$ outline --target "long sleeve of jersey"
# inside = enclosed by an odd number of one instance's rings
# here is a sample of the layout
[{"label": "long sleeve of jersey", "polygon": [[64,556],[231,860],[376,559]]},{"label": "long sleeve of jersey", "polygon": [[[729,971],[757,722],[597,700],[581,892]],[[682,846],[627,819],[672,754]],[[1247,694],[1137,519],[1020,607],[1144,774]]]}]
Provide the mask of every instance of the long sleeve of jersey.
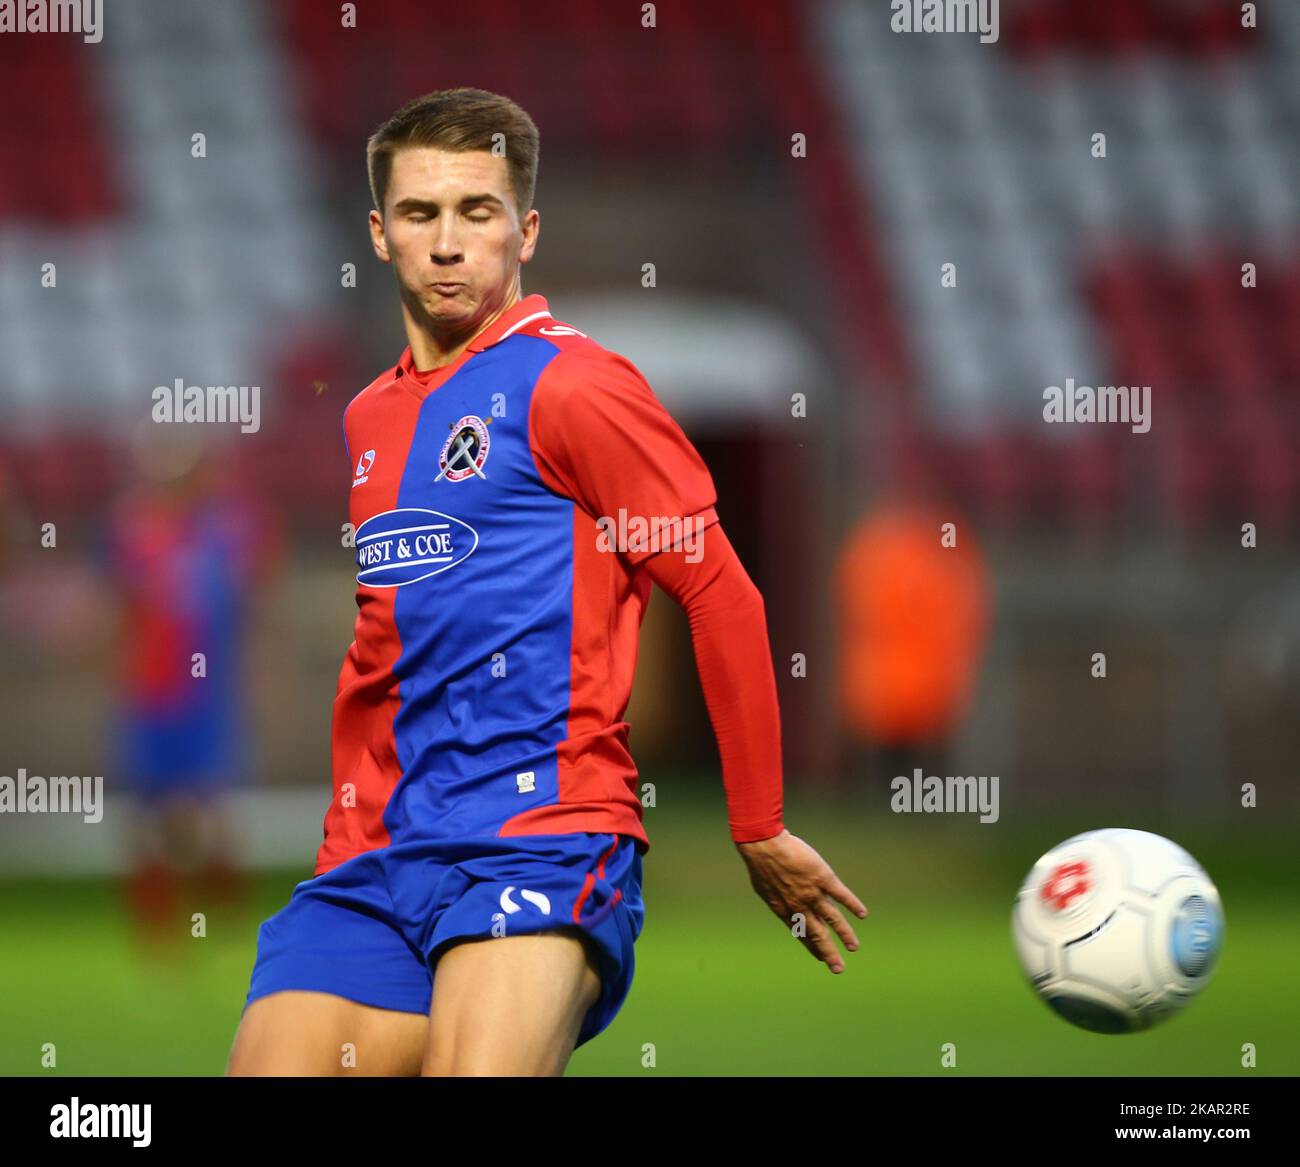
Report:
[{"label": "long sleeve of jersey", "polygon": [[781,744],[778,701],[767,633],[764,603],[720,525],[714,524],[699,536],[703,554],[693,564],[682,550],[665,550],[644,561],[643,570],[682,607],[688,618],[700,680],[720,752],[732,839],[738,843],[768,839],[783,831]]},{"label": "long sleeve of jersey", "polygon": [[733,841],[748,842],[770,838],[782,832],[782,772],[779,712],[763,601],[717,521],[715,484],[700,456],[630,360],[594,347],[569,351],[556,358],[535,395],[531,417],[533,453],[548,482],[591,516],[675,516],[695,524],[694,546],[684,538],[674,547],[626,550],[621,557],[635,569],[643,570],[687,612],[701,685],[718,744]]}]

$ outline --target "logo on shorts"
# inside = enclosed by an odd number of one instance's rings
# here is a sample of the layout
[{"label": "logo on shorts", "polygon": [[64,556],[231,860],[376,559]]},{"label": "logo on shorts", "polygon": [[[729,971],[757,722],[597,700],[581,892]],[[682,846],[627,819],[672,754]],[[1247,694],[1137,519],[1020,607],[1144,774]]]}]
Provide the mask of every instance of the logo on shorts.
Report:
[{"label": "logo on shorts", "polygon": [[458,482],[475,475],[486,481],[482,468],[489,451],[490,442],[487,428],[488,422],[475,415],[466,415],[450,426],[451,432],[441,450],[439,459],[440,471],[435,481],[445,478],[450,482]]},{"label": "logo on shorts", "polygon": [[[544,915],[549,915],[551,911],[550,900],[545,894],[527,889],[519,889],[519,894],[522,899],[538,908]],[[503,911],[509,914],[521,911],[522,907],[511,899],[510,893],[517,889],[512,885],[505,888],[500,897],[500,905]]]}]

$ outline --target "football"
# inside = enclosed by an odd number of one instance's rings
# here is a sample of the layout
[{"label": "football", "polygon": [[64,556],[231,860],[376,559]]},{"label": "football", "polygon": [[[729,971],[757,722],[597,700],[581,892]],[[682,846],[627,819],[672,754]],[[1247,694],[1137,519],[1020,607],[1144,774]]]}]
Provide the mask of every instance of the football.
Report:
[{"label": "football", "polygon": [[1125,1033],[1149,1028],[1183,1009],[1203,988],[1212,975],[1225,932],[1220,897],[1208,874],[1187,851],[1165,837],[1138,830],[1113,828],[1089,831],[1069,838],[1040,857],[1022,884],[1012,914],[1013,938],[1020,964],[1033,989],[1058,1015],[1077,1026],[1100,1033]]}]

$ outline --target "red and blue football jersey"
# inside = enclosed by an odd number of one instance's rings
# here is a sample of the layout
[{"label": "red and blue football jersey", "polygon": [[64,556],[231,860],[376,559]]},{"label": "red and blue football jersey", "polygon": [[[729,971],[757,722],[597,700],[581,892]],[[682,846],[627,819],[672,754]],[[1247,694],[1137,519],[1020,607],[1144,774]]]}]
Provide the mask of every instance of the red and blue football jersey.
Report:
[{"label": "red and blue football jersey", "polygon": [[531,294],[508,309],[445,368],[417,372],[408,346],[399,361],[352,400],[344,415],[344,431],[353,478],[350,511],[356,546],[358,615],[335,698],[332,737],[333,796],[316,865],[317,876],[366,851],[410,840],[593,832],[629,835],[648,851],[624,715],[634,675],[639,630],[652,583],[639,565],[660,546],[611,552],[607,525],[623,516],[695,522],[698,531],[717,521],[715,484],[699,456],[632,363],[550,316],[545,298]]}]

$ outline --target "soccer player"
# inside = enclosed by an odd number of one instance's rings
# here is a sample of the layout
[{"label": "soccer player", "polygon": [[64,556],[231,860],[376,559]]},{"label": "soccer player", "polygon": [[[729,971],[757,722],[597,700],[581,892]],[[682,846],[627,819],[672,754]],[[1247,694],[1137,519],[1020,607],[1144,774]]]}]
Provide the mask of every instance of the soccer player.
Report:
[{"label": "soccer player", "polygon": [[762,600],[719,525],[709,471],[632,363],[552,315],[541,295],[522,296],[520,269],[536,252],[540,218],[533,204],[539,137],[532,119],[512,101],[477,88],[430,93],[399,110],[368,141],[371,244],[396,275],[408,348],[345,409],[359,611],[335,697],[332,739],[333,795],[313,878],[298,884],[287,906],[261,926],[248,998],[229,1061],[228,1074],[561,1075],[573,1050],[608,1027],[628,993],[644,910],[640,892],[642,856],[649,849],[623,715],[630,695],[640,622],[654,582],[687,611],[702,685],[720,749],[731,836],[763,901],[833,973],[844,968],[833,934],[854,950],[859,942],[834,901],[865,917],[866,909],[813,849],[783,827],[779,715]]},{"label": "soccer player", "polygon": [[[130,869],[124,888],[138,939],[178,948],[189,934],[189,911],[216,901],[242,905],[246,891],[228,805],[230,793],[247,775],[249,740],[240,694],[253,600],[265,585],[273,564],[268,526],[251,511],[233,484],[218,452],[182,448],[176,436],[155,436],[137,452],[143,476],[112,507],[100,547],[102,565],[121,603],[114,665],[118,766],[133,800]],[[194,674],[194,654],[203,655],[202,675]]]}]

